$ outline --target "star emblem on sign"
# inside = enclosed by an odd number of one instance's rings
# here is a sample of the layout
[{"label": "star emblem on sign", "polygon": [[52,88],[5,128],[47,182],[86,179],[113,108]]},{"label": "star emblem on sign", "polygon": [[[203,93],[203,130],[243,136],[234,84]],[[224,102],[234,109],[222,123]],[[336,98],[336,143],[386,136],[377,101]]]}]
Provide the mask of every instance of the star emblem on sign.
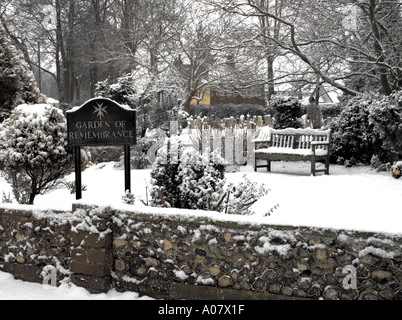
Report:
[{"label": "star emblem on sign", "polygon": [[103,103],[96,103],[97,106],[94,106],[95,111],[93,112],[94,114],[96,113],[100,120],[101,121],[104,116],[105,118],[105,114],[108,114],[107,110],[106,112],[107,106],[103,106]]}]

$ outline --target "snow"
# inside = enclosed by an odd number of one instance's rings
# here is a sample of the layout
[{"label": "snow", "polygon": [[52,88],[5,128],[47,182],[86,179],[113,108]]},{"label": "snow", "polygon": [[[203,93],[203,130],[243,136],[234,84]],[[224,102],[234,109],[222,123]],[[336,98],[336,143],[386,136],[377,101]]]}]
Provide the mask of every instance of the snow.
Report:
[{"label": "snow", "polygon": [[[294,149],[290,147],[270,147],[272,148],[260,149],[256,150],[255,153],[264,154],[280,154],[293,155],[297,155],[305,157],[309,157],[313,155],[314,154],[312,150],[310,149]],[[316,151],[316,155],[319,156],[324,156],[328,154],[328,150],[318,149]]]},{"label": "snow", "polygon": [[52,106],[48,104],[39,104],[33,105],[23,104],[16,107],[16,111],[17,110],[22,113],[27,117],[30,115],[35,115],[40,116],[45,113],[45,110],[51,108]]},{"label": "snow", "polygon": [[82,108],[84,106],[89,104],[94,101],[96,101],[99,99],[107,100],[113,104],[117,104],[118,105],[122,108],[126,110],[132,110],[129,106],[124,104],[120,104],[115,101],[108,98],[100,97],[96,97],[87,101],[83,105],[74,107],[67,111],[67,113],[72,113],[76,112]]},{"label": "snow", "polygon": [[271,134],[276,135],[274,134],[291,135],[296,135],[315,136],[328,136],[331,134],[331,130],[324,130],[326,131],[311,129],[312,128],[302,129],[287,128],[285,129],[271,129]]},{"label": "snow", "polygon": [[[256,214],[251,216],[237,216],[214,212],[155,208],[145,206],[138,200],[134,206],[124,204],[122,200],[124,193],[124,171],[115,167],[116,163],[107,163],[96,165],[84,171],[82,175],[87,191],[83,191],[83,200],[77,202],[84,204],[96,204],[102,206],[112,206],[124,211],[154,215],[168,216],[182,220],[202,217],[217,221],[235,221],[239,223],[251,224],[302,226],[321,228],[402,234],[402,181],[393,178],[389,172],[379,173],[369,167],[358,167],[346,168],[342,166],[331,166],[331,174],[314,177],[310,176],[310,162],[272,162],[272,173],[262,171],[254,172],[252,167],[241,167],[240,171],[226,174],[228,182],[239,183],[245,174],[251,181],[263,184],[272,191],[251,207]],[[36,197],[34,206],[23,207],[29,210],[42,212],[52,210],[69,211],[76,198],[67,189],[58,189],[46,195]],[[132,170],[132,192],[139,200],[146,200],[146,190],[150,180],[150,170]],[[0,177],[0,194],[10,192],[11,188]],[[270,209],[279,204],[279,208],[273,211],[272,216],[265,216]],[[19,206],[15,204],[1,204],[12,209]],[[74,173],[67,177],[67,181],[74,181]]]},{"label": "snow", "polygon": [[24,282],[19,280],[15,280],[12,275],[0,271],[0,300],[59,300],[150,300],[151,298],[145,296],[141,297],[136,293],[131,292],[119,293],[113,289],[106,294],[90,294],[89,292],[70,283],[64,283],[58,288],[48,285]]},{"label": "snow", "polygon": [[371,246],[359,251],[359,257],[361,257],[365,256],[369,254],[386,259],[394,259],[395,257],[395,253],[393,252],[388,252],[380,248],[375,248]]}]

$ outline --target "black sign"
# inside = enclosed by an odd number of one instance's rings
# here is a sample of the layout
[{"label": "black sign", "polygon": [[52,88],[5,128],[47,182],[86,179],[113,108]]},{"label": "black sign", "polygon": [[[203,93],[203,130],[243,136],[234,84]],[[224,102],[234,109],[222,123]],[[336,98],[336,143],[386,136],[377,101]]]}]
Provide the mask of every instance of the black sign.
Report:
[{"label": "black sign", "polygon": [[67,112],[68,142],[70,146],[75,147],[75,166],[76,188],[76,196],[77,200],[82,198],[81,158],[81,147],[86,146],[124,146],[125,178],[125,187],[124,191],[131,191],[130,152],[130,146],[136,144],[136,111],[129,108],[122,106],[116,102],[105,98],[98,98],[87,101],[83,106],[74,109]]},{"label": "black sign", "polygon": [[97,98],[88,101],[82,106],[67,112],[68,142],[70,146],[107,146],[130,145],[136,144],[136,112],[111,100],[103,98]]}]

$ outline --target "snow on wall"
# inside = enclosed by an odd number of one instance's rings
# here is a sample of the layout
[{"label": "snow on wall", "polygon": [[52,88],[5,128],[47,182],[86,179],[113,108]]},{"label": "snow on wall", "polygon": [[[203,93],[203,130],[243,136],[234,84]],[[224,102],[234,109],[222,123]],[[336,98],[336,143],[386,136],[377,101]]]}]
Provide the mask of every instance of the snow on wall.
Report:
[{"label": "snow on wall", "polygon": [[[58,280],[82,279],[84,273],[100,270],[100,274],[90,276],[98,281],[87,281],[85,285],[99,286],[102,281],[104,290],[113,287],[120,291],[134,291],[155,297],[176,299],[211,298],[202,296],[202,292],[219,295],[228,290],[239,298],[254,296],[268,299],[272,294],[287,298],[336,299],[402,299],[402,239],[396,235],[309,228],[248,224],[243,221],[215,220],[209,215],[189,215],[181,214],[133,211],[75,204],[73,212],[52,212],[0,207],[0,267],[25,280],[42,282],[41,273],[46,266],[53,265],[58,272]],[[189,296],[180,289],[184,284],[195,295]],[[356,288],[349,287],[353,284],[350,277],[356,277]],[[195,290],[206,286],[208,290]],[[169,290],[157,290],[168,286]]]}]

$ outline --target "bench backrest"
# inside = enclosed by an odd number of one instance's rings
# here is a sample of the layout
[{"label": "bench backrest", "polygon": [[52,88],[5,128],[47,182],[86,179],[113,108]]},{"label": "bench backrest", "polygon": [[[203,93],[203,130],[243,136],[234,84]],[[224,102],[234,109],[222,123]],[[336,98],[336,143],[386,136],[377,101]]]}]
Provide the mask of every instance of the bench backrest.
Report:
[{"label": "bench backrest", "polygon": [[[270,129],[270,135],[271,147],[283,148],[298,149],[311,149],[311,142],[331,142],[331,130],[321,131],[323,130],[307,129],[295,129],[289,128],[280,130]],[[321,146],[316,147],[319,149],[327,149],[328,147],[319,145]]]}]

